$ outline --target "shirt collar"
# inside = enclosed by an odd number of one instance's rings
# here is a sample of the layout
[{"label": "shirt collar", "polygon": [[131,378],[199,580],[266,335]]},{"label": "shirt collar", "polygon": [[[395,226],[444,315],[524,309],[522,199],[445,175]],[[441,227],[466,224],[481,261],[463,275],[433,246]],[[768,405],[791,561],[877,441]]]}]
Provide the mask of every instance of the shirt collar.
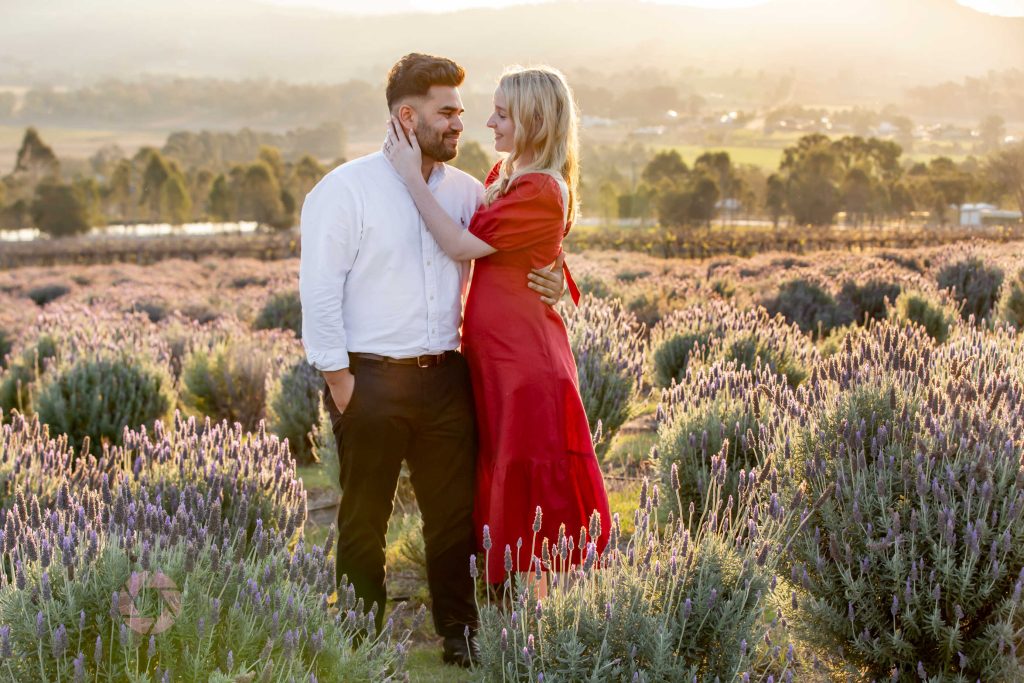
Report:
[{"label": "shirt collar", "polygon": [[[442,182],[445,178],[447,174],[447,164],[440,162],[435,162],[434,167],[427,182],[428,187],[434,187]],[[377,153],[383,160],[390,172],[399,178],[401,177],[382,150]]]}]

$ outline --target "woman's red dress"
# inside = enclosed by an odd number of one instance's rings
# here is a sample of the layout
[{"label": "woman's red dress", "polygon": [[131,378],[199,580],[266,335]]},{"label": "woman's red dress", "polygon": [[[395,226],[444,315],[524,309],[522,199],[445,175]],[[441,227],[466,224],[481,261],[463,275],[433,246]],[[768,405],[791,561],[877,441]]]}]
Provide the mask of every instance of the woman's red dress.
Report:
[{"label": "woman's red dress", "polygon": [[[554,547],[562,523],[578,545],[581,527],[589,528],[590,515],[596,510],[601,516],[601,535],[597,540],[597,551],[602,552],[610,529],[608,499],[579,390],[576,367],[562,318],[525,285],[530,269],[548,266],[559,255],[565,231],[562,191],[552,175],[535,173],[519,177],[505,195],[477,211],[468,230],[498,251],[475,262],[464,318],[463,347],[472,377],[479,436],[475,514],[478,541],[482,543],[482,526],[488,524],[493,545],[488,556],[488,575],[491,583],[505,579],[505,546],[511,546],[514,571],[531,571],[531,556],[541,556],[541,541],[546,536]],[[536,506],[542,507],[542,526],[531,551]],[[573,562],[578,565],[584,556],[577,547]],[[497,178],[497,165],[487,178],[488,185]],[[522,549],[517,552],[517,541],[522,538]]]}]

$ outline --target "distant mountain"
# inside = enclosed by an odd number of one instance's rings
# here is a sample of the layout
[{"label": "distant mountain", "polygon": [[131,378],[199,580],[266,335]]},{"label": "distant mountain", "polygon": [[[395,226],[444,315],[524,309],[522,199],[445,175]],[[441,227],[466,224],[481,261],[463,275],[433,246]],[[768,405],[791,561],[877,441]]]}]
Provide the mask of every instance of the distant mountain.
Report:
[{"label": "distant mountain", "polygon": [[714,10],[637,2],[559,2],[499,9],[476,9],[444,14],[348,15],[318,9],[281,7],[248,0],[55,0],[0,0],[0,82],[48,77],[70,83],[151,73],[225,77],[268,77],[299,81],[381,80],[389,65],[400,55],[413,50],[447,54],[461,61],[477,78],[490,80],[508,63],[550,62],[564,69],[611,73],[638,67],[664,68],[674,73],[690,68],[712,71],[783,71],[849,81],[849,86],[893,93],[908,85],[960,79],[965,76],[1024,66],[1024,19],[995,17],[963,7],[952,0],[776,0],[753,8]]}]

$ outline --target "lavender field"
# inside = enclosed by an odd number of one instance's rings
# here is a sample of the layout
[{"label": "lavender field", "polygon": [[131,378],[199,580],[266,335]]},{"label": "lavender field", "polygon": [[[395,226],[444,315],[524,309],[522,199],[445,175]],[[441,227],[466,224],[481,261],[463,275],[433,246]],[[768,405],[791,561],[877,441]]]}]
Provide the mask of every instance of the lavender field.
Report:
[{"label": "lavender field", "polygon": [[[576,540],[580,530],[485,551],[536,557],[535,570],[550,577],[547,596],[523,587],[494,597],[468,557],[466,567],[481,582],[481,659],[468,681],[1023,681],[1024,551],[1024,243],[975,242],[930,248],[854,253],[843,251],[686,261],[606,250],[570,256],[570,266],[585,295],[580,307],[561,303],[576,356],[580,383],[616,517],[610,530],[595,519],[588,533],[610,539],[606,554]],[[379,635],[350,590],[335,590],[333,511],[338,497],[335,446],[321,402],[322,381],[303,359],[296,260],[207,259],[136,265],[25,267],[0,274],[0,681],[300,681],[465,680],[433,663],[437,646],[423,620],[428,602],[419,515],[408,482],[402,482],[389,534],[389,619]]]}]

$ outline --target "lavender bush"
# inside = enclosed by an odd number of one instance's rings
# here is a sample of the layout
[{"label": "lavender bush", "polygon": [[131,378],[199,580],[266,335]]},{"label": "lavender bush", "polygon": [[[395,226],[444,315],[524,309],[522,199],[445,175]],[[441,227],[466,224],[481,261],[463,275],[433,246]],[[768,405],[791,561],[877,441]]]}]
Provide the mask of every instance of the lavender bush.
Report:
[{"label": "lavender bush", "polygon": [[595,430],[600,422],[603,439],[596,446],[599,457],[605,453],[612,437],[631,416],[642,383],[644,350],[643,327],[618,301],[607,301],[588,296],[584,298],[578,308],[563,310],[576,363],[580,391],[591,428]]},{"label": "lavender bush", "polygon": [[1024,268],[1021,268],[1013,278],[1004,283],[1002,294],[998,302],[997,315],[1000,320],[1013,326],[1019,331],[1024,330]]},{"label": "lavender bush", "polygon": [[249,340],[236,338],[218,343],[211,349],[197,348],[183,361],[181,379],[181,395],[182,403],[190,413],[200,416],[209,416],[216,420],[226,420],[242,424],[244,428],[252,430],[264,416],[266,408],[267,386],[271,362],[264,348]]},{"label": "lavender bush", "polygon": [[8,364],[7,355],[11,352],[14,343],[12,334],[6,329],[0,326],[0,370],[5,369]]},{"label": "lavender bush", "polygon": [[42,307],[62,297],[71,291],[70,287],[64,284],[58,283],[48,283],[33,287],[27,291],[26,295],[38,306]]},{"label": "lavender bush", "polygon": [[929,295],[919,291],[905,291],[898,297],[891,316],[893,320],[904,324],[911,323],[921,327],[934,340],[939,343],[943,343],[948,339],[952,329],[957,320],[956,309],[950,304],[939,297]]},{"label": "lavender bush", "polygon": [[32,398],[35,388],[35,382],[45,369],[49,360],[57,354],[56,340],[47,335],[42,335],[33,346],[24,349],[9,360],[9,364],[0,381],[0,410],[9,412],[13,410],[25,411],[32,409]]},{"label": "lavender bush", "polygon": [[725,473],[721,473],[721,495],[736,497],[747,473],[755,469],[764,470],[760,441],[765,438],[764,433],[776,430],[782,417],[776,408],[789,388],[783,379],[769,369],[758,366],[751,370],[731,363],[698,370],[690,369],[682,382],[665,392],[657,414],[658,436],[656,461],[661,475],[661,490],[679,489],[679,496],[664,496],[661,500],[662,515],[670,511],[678,517],[686,515],[688,506],[693,505],[699,520],[714,475],[712,465],[724,454]]},{"label": "lavender bush", "polygon": [[92,358],[83,358],[71,365],[50,370],[43,380],[34,401],[34,407],[40,418],[55,433],[66,434],[77,451],[89,451],[89,444],[97,447],[104,443],[119,443],[125,429],[135,429],[170,416],[176,401],[172,378],[167,368],[131,351],[100,354]]},{"label": "lavender bush", "polygon": [[272,294],[261,309],[253,325],[254,329],[274,329],[291,330],[297,337],[301,337],[301,305],[297,291],[289,291]]},{"label": "lavender bush", "polygon": [[292,454],[300,464],[307,464],[315,460],[314,445],[311,434],[319,417],[319,411],[323,398],[323,380],[321,374],[302,357],[291,364],[271,386],[268,399],[268,429],[281,438],[288,440]]},{"label": "lavender bush", "polygon": [[682,380],[692,362],[701,365],[722,361],[734,361],[750,369],[759,364],[785,377],[791,385],[798,385],[806,376],[810,365],[816,357],[816,349],[795,325],[788,324],[779,316],[770,317],[764,309],[740,310],[731,304],[716,300],[676,311],[652,329],[647,373],[655,386],[667,387]]},{"label": "lavender bush", "polygon": [[785,487],[805,493],[804,523],[784,557],[790,571],[795,629],[804,642],[834,656],[837,666],[857,675],[878,680],[975,681],[1022,680],[1024,669],[1016,651],[1024,621],[1021,599],[1024,582],[1024,501],[1024,384],[1006,368],[1005,358],[979,335],[937,349],[920,328],[900,329],[883,323],[864,335],[849,339],[842,352],[822,362],[785,410],[791,415],[769,455],[792,477]]},{"label": "lavender bush", "polygon": [[[772,626],[768,611],[778,534],[788,515],[777,496],[770,505],[756,501],[752,492],[760,486],[774,487],[777,475],[753,470],[743,481],[735,498],[723,499],[721,493],[726,467],[724,459],[715,459],[703,517],[688,519],[673,516],[663,528],[656,522],[659,488],[644,485],[635,515],[636,533],[619,548],[623,536],[617,516],[611,529],[603,530],[592,520],[590,530],[580,530],[584,539],[596,539],[609,533],[608,551],[599,556],[593,540],[578,546],[571,531],[557,539],[533,541],[534,572],[529,582],[521,582],[503,610],[489,604],[482,608],[480,677],[489,681],[663,681],[766,680],[769,666],[774,680],[793,680],[793,660],[781,653],[790,651],[785,642],[774,643],[767,634]],[[537,585],[547,585],[546,591],[537,593]]]},{"label": "lavender bush", "polygon": [[817,283],[806,279],[799,278],[782,283],[775,295],[763,299],[761,303],[770,315],[780,314],[788,321],[797,325],[803,332],[819,337],[825,336],[834,328],[847,324],[852,321],[851,313],[839,305],[833,296]]},{"label": "lavender bush", "polygon": [[[76,681],[97,680],[208,681],[219,675],[231,680],[303,681],[390,680],[401,677],[408,632],[399,632],[394,620],[377,637],[359,637],[374,625],[348,590],[340,593],[336,610],[327,608],[334,588],[333,562],[326,557],[334,537],[323,546],[305,547],[301,540],[290,552],[285,533],[266,530],[260,518],[250,539],[223,519],[219,499],[190,484],[175,490],[180,502],[172,517],[165,512],[160,499],[172,490],[155,491],[144,486],[78,494],[63,490],[55,507],[41,511],[38,499],[26,496],[0,515],[4,550],[0,589],[0,667],[4,680]],[[169,581],[176,595],[149,583],[153,576]]]},{"label": "lavender bush", "polygon": [[158,421],[152,430],[125,430],[121,445],[108,447],[99,455],[76,456],[64,435],[52,439],[37,417],[14,414],[7,424],[0,426],[0,476],[4,477],[0,507],[8,508],[17,489],[35,496],[44,507],[53,505],[62,486],[108,493],[124,487],[134,490],[142,486],[161,494],[160,502],[166,515],[174,515],[180,502],[180,492],[191,485],[205,497],[218,498],[221,517],[236,529],[253,530],[257,518],[262,518],[267,529],[286,530],[288,539],[304,524],[306,495],[301,482],[295,478],[294,464],[285,444],[261,429],[254,433],[246,433],[237,425],[199,423],[176,414],[171,430]]},{"label": "lavender bush", "polygon": [[895,302],[902,290],[900,283],[877,279],[873,279],[861,284],[853,280],[849,280],[844,283],[841,289],[837,300],[840,307],[845,309],[846,315],[854,322],[862,325],[871,320],[881,320],[887,318],[890,305]]},{"label": "lavender bush", "polygon": [[960,314],[965,321],[972,316],[979,321],[987,318],[998,300],[1000,289],[1005,275],[1001,268],[989,264],[975,255],[964,260],[948,264],[939,269],[936,275],[937,284],[942,289],[948,289],[959,305]]}]

